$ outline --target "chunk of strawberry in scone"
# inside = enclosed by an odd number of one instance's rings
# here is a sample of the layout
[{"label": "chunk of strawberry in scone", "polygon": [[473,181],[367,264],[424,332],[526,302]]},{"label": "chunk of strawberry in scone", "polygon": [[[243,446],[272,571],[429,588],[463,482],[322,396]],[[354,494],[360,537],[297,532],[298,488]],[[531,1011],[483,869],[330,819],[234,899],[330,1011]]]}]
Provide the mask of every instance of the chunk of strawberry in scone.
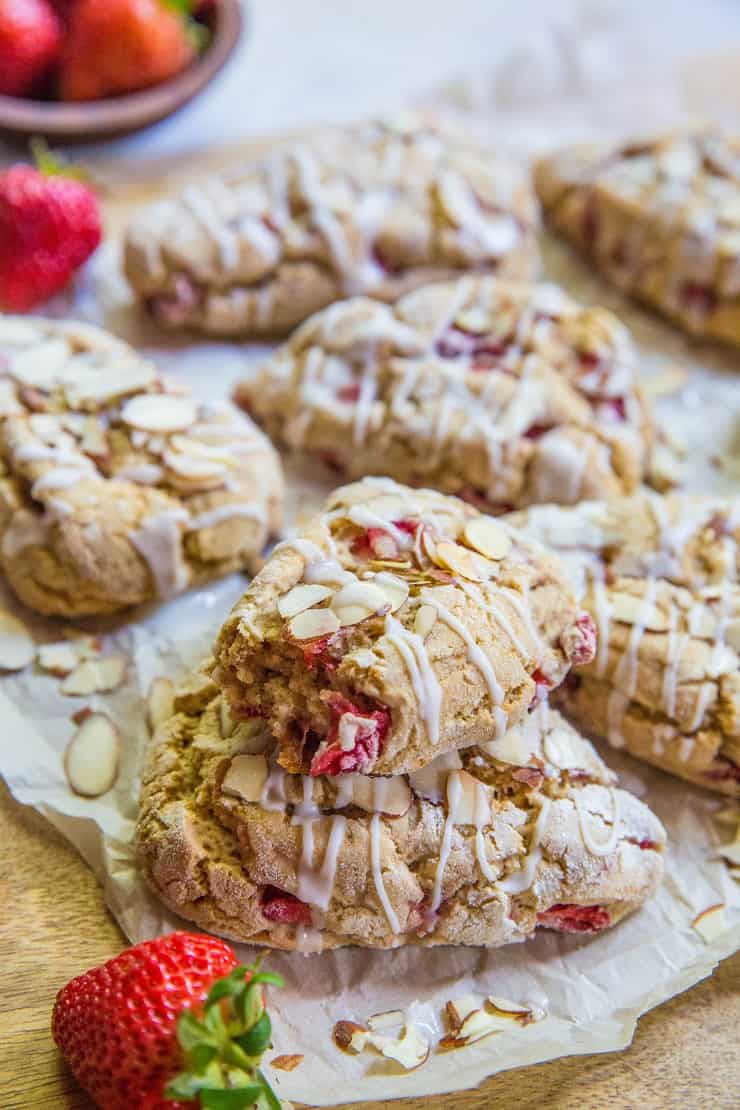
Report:
[{"label": "chunk of strawberry in scone", "polygon": [[311,762],[309,772],[311,776],[366,772],[373,766],[382,750],[391,722],[390,712],[384,707],[368,711],[360,708],[338,692],[328,692],[324,697],[333,718],[326,740],[321,743]]},{"label": "chunk of strawberry in scone", "polygon": [[588,906],[560,904],[555,904],[545,911],[541,912],[537,915],[537,926],[567,933],[581,933],[592,934],[602,931],[610,926],[611,920],[609,913],[604,906]]},{"label": "chunk of strawberry in scone", "polygon": [[597,639],[597,630],[593,619],[589,613],[583,611],[577,619],[574,624],[561,638],[561,646],[566,656],[573,666],[589,664],[594,658],[596,653]]},{"label": "chunk of strawberry in scone", "polygon": [[312,918],[311,907],[297,898],[296,896],[272,886],[265,886],[262,897],[262,914],[270,922],[284,924],[300,924],[308,926],[312,925]]}]

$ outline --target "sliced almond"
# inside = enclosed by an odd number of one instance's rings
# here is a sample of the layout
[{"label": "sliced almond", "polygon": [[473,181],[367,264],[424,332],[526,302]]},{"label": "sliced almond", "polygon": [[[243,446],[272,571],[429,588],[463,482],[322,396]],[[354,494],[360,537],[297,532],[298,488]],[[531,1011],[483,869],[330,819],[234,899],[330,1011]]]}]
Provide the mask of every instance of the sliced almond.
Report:
[{"label": "sliced almond", "polygon": [[93,636],[88,634],[80,633],[76,630],[65,630],[64,635],[73,647],[79,659],[90,659],[99,658],[101,653],[102,645],[100,637]]},{"label": "sliced almond", "polygon": [[484,1006],[499,1016],[514,1021],[523,1026],[530,1024],[544,1016],[541,1012],[536,1014],[530,1007],[512,1002],[505,998],[490,996],[485,1001]]},{"label": "sliced almond", "polygon": [[276,1069],[291,1072],[297,1068],[303,1061],[305,1057],[301,1054],[284,1054],[276,1057],[270,1062],[271,1066]]},{"label": "sliced almond", "polygon": [[422,605],[417,608],[414,619],[413,632],[423,639],[429,634],[436,623],[438,618],[438,612],[435,607],[428,605]]},{"label": "sliced almond", "polygon": [[353,1021],[345,1020],[336,1023],[333,1030],[333,1038],[338,1047],[345,1051],[361,1052],[365,1046],[371,1031],[365,1026]]},{"label": "sliced almond", "polygon": [[705,908],[692,922],[692,927],[702,938],[709,945],[726,931],[727,927],[724,903],[718,903]]},{"label": "sliced almond", "polygon": [[372,1034],[369,1040],[370,1044],[378,1048],[384,1057],[395,1061],[407,1071],[415,1070],[424,1064],[430,1055],[430,1044],[414,1024],[408,1024],[405,1028],[400,1038],[393,1038],[383,1037],[382,1042]]},{"label": "sliced almond", "polygon": [[[341,776],[330,776],[329,781],[341,792],[343,798],[347,797],[347,805],[351,804],[369,813],[378,812],[390,817],[401,817],[409,810],[413,797],[405,776],[396,776],[374,779],[369,776],[358,774],[346,774]],[[351,787],[351,798],[347,789]]]},{"label": "sliced almond", "polygon": [[147,388],[156,382],[157,376],[153,367],[136,358],[124,365],[120,363],[108,370],[102,370],[100,366],[83,365],[65,368],[63,376],[63,386],[66,401],[71,409],[95,410],[118,399]]},{"label": "sliced almond", "polygon": [[298,584],[277,600],[277,607],[280,615],[286,619],[294,616],[310,608],[331,596],[334,591],[329,587],[318,584]]},{"label": "sliced almond", "polygon": [[302,641],[328,636],[337,632],[340,627],[340,621],[337,615],[330,609],[310,609],[293,617],[289,623],[290,634],[297,640]]},{"label": "sliced almond", "polygon": [[229,473],[223,463],[182,454],[167,449],[163,455],[163,461],[168,470],[183,479],[194,482],[203,482],[223,479]]},{"label": "sliced almond", "polygon": [[386,572],[377,573],[373,581],[375,586],[379,588],[390,605],[390,612],[394,613],[403,606],[409,595],[409,588],[406,582],[394,575]]},{"label": "sliced almond", "polygon": [[531,739],[521,727],[514,726],[506,731],[503,735],[494,740],[480,745],[481,749],[493,758],[499,761],[516,766],[522,767],[527,765],[532,754],[532,746]]},{"label": "sliced almond", "polygon": [[388,598],[383,590],[373,581],[357,581],[348,583],[335,593],[331,602],[331,606],[336,613],[341,609],[352,609],[365,610],[368,616],[388,609]]},{"label": "sliced almond", "polygon": [[271,740],[270,734],[261,720],[252,719],[240,721],[229,737],[234,748],[238,748],[239,753],[252,754],[264,753],[270,744]]},{"label": "sliced almond", "polygon": [[453,1035],[443,1038],[439,1047],[448,1048],[456,1048],[475,1043],[489,1036],[503,1032],[507,1027],[502,1018],[483,1009],[476,1009],[467,1015],[459,1028]]},{"label": "sliced almond", "polygon": [[84,454],[96,458],[106,458],[110,452],[105,429],[99,420],[94,416],[88,416],[85,420],[79,446],[80,451]]},{"label": "sliced almond", "polygon": [[738,653],[740,653],[740,617],[730,621],[725,630],[725,642]]},{"label": "sliced almond", "polygon": [[612,618],[619,622],[642,627],[647,630],[656,631],[667,631],[671,625],[667,614],[663,612],[654,604],[645,602],[643,598],[629,594],[611,593],[610,598]]},{"label": "sliced almond", "polygon": [[360,606],[347,606],[335,611],[341,627],[349,627],[361,623],[366,620],[375,615],[376,610],[370,610]]},{"label": "sliced almond", "polygon": [[437,565],[459,576],[478,583],[483,580],[475,558],[467,549],[455,543],[447,541],[442,541],[436,545],[434,561]]},{"label": "sliced almond", "polygon": [[468,333],[478,335],[485,335],[488,331],[491,325],[490,315],[479,306],[475,305],[470,307],[460,310],[455,317],[455,323],[463,330]]},{"label": "sliced almond", "polygon": [[121,419],[127,425],[146,431],[157,433],[170,433],[184,430],[196,422],[197,412],[194,402],[189,397],[172,396],[168,394],[138,394],[124,403],[121,410]]},{"label": "sliced almond", "polygon": [[59,688],[60,692],[67,696],[85,696],[98,692],[109,692],[119,687],[124,680],[127,666],[125,659],[115,656],[98,659],[84,660],[64,679]]},{"label": "sliced almond", "polygon": [[231,736],[236,727],[236,721],[232,714],[230,706],[226,697],[222,695],[219,702],[219,715],[220,733],[222,738],[227,738]]},{"label": "sliced almond", "polygon": [[404,1013],[402,1010],[392,1010],[372,1015],[367,1020],[367,1025],[372,1032],[386,1032],[395,1029],[400,1031],[403,1027],[405,1022]]},{"label": "sliced almond", "polygon": [[117,778],[119,761],[120,741],[116,728],[106,715],[93,712],[83,720],[67,746],[64,759],[65,772],[70,786],[75,793],[87,797],[98,797],[111,789]]},{"label": "sliced almond", "polygon": [[414,793],[437,805],[445,799],[447,783],[451,771],[459,770],[462,765],[458,752],[453,750],[439,755],[427,765],[411,773],[407,778]]},{"label": "sliced almond", "polygon": [[147,718],[150,731],[154,733],[159,726],[174,715],[175,685],[168,677],[156,677],[151,682],[147,696]]},{"label": "sliced almond", "polygon": [[445,1006],[445,1015],[449,1028],[451,1032],[457,1032],[467,1016],[479,1008],[479,1004],[472,994],[453,1000],[449,1000]]},{"label": "sliced almond", "polygon": [[29,665],[35,657],[36,649],[33,639],[28,629],[23,622],[10,613],[4,610],[0,610],[0,670],[11,671],[18,671]]},{"label": "sliced almond", "polygon": [[63,677],[69,674],[78,665],[79,657],[73,644],[69,642],[42,645],[37,651],[37,663],[43,670],[57,677]]},{"label": "sliced almond", "polygon": [[505,529],[491,518],[486,516],[481,516],[468,521],[464,530],[464,540],[473,548],[487,558],[496,561],[504,559],[512,547],[512,539]]},{"label": "sliced almond", "polygon": [[238,797],[249,802],[259,802],[268,776],[268,768],[267,761],[262,754],[240,754],[233,758],[222,782],[222,790],[227,794]]}]

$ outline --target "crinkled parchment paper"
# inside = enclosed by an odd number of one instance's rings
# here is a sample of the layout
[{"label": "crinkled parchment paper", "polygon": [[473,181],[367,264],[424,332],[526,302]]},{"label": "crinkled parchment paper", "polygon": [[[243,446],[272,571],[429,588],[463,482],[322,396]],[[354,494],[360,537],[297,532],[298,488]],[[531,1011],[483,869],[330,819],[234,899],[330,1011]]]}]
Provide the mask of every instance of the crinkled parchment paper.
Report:
[{"label": "crinkled parchment paper", "polygon": [[[322,955],[273,955],[268,962],[286,976],[287,988],[273,995],[276,1053],[305,1053],[305,1060],[293,1073],[272,1073],[281,1096],[324,1106],[346,1101],[438,1093],[475,1085],[497,1071],[570,1054],[617,1050],[629,1044],[640,1014],[711,973],[718,961],[740,947],[740,890],[715,850],[730,835],[711,818],[726,802],[610,750],[605,755],[626,787],[645,799],[665,823],[670,837],[664,884],[654,901],[614,930],[587,940],[541,932],[531,942],[498,950],[443,949],[378,952],[348,950]],[[146,737],[142,699],[153,676],[180,674],[204,656],[227,610],[245,586],[238,575],[122,621],[87,622],[86,628],[105,631],[107,650],[123,652],[130,660],[129,681],[116,693],[84,699],[62,698],[55,678],[30,671],[1,680],[0,701],[5,740],[0,753],[0,768],[17,800],[36,807],[76,846],[101,880],[109,906],[132,942],[181,925],[144,890],[132,862],[131,839],[136,809],[138,759]],[[633,327],[642,352],[647,386],[655,392],[661,427],[682,446],[686,485],[697,490],[736,490],[740,468],[738,355],[692,345],[661,322],[626,303],[592,276],[562,246],[545,244],[547,272],[583,300],[615,306]],[[675,80],[640,96],[632,84],[619,113],[619,95],[591,80],[587,57],[580,67],[562,62],[562,45],[550,46],[549,84],[566,74],[565,89],[545,88],[548,112],[535,97],[513,113],[521,64],[486,85],[453,89],[457,105],[490,106],[485,128],[494,124],[522,149],[538,149],[597,127],[648,126],[644,105],[658,106],[661,117],[685,112],[685,87]],[[440,1011],[447,1000],[472,992],[481,997],[490,993],[542,1007],[546,1018],[449,1054],[433,1054],[425,1065],[409,1075],[382,1057],[343,1055],[330,1039],[334,1022],[418,1003],[414,1017],[432,1041],[440,1034]],[[143,347],[200,395],[227,394],[234,380],[263,355],[266,347],[219,344],[169,344],[133,312],[117,267],[117,247],[109,240],[71,302],[59,300],[53,311],[99,321]],[[124,759],[116,789],[98,800],[82,800],[68,789],[60,758],[74,727],[70,715],[84,703],[104,710],[117,722],[124,740]],[[317,504],[329,486],[309,465],[289,465],[290,517]],[[719,901],[726,904],[726,930],[709,945],[690,927],[697,913]],[[39,641],[60,639],[60,623],[30,619]],[[128,192],[125,179],[111,199],[113,223],[119,222]],[[174,167],[136,167],[141,180],[171,173]],[[126,172],[107,167],[109,181]]]}]

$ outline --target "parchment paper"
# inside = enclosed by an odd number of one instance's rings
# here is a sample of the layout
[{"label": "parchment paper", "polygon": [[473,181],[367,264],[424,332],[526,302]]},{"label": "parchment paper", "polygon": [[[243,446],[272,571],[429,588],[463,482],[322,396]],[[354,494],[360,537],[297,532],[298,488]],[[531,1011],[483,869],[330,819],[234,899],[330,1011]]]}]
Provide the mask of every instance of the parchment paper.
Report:
[{"label": "parchment paper", "polygon": [[[272,993],[276,1053],[304,1053],[306,1059],[294,1073],[270,1073],[282,1097],[324,1106],[355,1100],[438,1093],[472,1086],[498,1071],[565,1055],[617,1050],[629,1044],[640,1014],[711,973],[718,961],[740,947],[740,888],[716,854],[717,845],[730,837],[711,818],[726,802],[614,751],[604,752],[626,787],[645,799],[665,823],[670,837],[665,882],[654,901],[612,931],[586,940],[541,931],[531,942],[494,951],[474,949],[405,950],[377,953],[353,949],[319,956],[273,955],[268,963],[286,976],[286,991]],[[74,844],[99,877],[112,911],[131,942],[180,926],[143,888],[132,861],[131,838],[136,809],[138,759],[146,736],[142,699],[154,675],[178,676],[204,656],[228,608],[244,588],[244,579],[236,575],[164,605],[129,615],[125,621],[85,622],[86,629],[105,632],[107,650],[122,652],[130,659],[128,681],[120,691],[87,699],[62,698],[56,679],[31,670],[1,679],[0,706],[6,740],[0,751],[0,768],[17,800],[37,808]],[[584,300],[615,306],[632,326],[641,350],[646,384],[660,395],[669,380],[683,382],[682,388],[656,400],[661,427],[683,446],[686,486],[705,491],[737,490],[740,457],[738,356],[688,342],[661,322],[628,304],[593,277],[561,246],[545,241],[546,272]],[[686,112],[685,73],[664,81],[658,96],[654,78],[641,99],[632,85],[621,116],[615,105],[615,90],[591,80],[588,64],[581,65],[576,89],[556,49],[566,89],[546,88],[548,115],[536,100],[512,113],[510,101],[521,97],[505,74],[486,84],[445,90],[431,100],[487,110],[477,122],[485,132],[495,125],[522,150],[538,149],[595,127],[623,130],[635,118],[648,127],[645,110],[635,116],[635,105],[658,105],[661,117],[677,118]],[[413,1017],[433,1042],[441,1034],[440,1011],[446,1001],[470,992],[482,996],[493,993],[543,1008],[545,1019],[450,1054],[435,1054],[413,1074],[371,1054],[350,1058],[334,1048],[330,1034],[335,1021],[417,1004]],[[110,238],[72,297],[57,300],[51,312],[96,320],[143,347],[202,396],[227,395],[233,382],[264,355],[266,347],[208,343],[182,344],[166,339],[134,313],[118,268],[118,247]],[[75,797],[66,783],[60,758],[74,728],[70,715],[84,703],[104,710],[117,722],[124,739],[124,760],[116,789],[97,801]],[[137,165],[136,185],[127,184],[124,167],[103,167],[104,175],[116,187],[109,200],[110,227],[118,226],[133,197],[154,189],[153,182],[183,174],[180,166]],[[289,517],[318,503],[329,488],[326,477],[306,462],[288,465]],[[708,946],[690,926],[697,913],[716,902],[726,903],[726,931]],[[61,624],[23,615],[41,641],[61,639]]]}]

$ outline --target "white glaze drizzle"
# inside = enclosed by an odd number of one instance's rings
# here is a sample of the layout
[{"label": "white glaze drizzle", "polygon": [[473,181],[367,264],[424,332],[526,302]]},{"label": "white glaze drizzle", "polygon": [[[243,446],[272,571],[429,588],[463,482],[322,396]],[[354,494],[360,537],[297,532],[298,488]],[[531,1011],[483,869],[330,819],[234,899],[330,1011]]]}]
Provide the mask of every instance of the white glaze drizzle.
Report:
[{"label": "white glaze drizzle", "polygon": [[583,842],[591,854],[598,856],[607,856],[613,852],[619,840],[620,804],[620,796],[618,791],[611,790],[613,809],[612,820],[607,837],[603,841],[599,841],[593,834],[593,830],[590,813],[584,809],[584,804],[581,791],[575,790],[573,796]]},{"label": "white glaze drizzle", "polygon": [[488,687],[490,697],[494,706],[501,706],[504,699],[504,692],[497,680],[490,662],[468,630],[456,616],[443,604],[429,592],[425,591],[421,593],[421,601],[434,607],[437,611],[440,618],[454,631],[458,634],[465,644],[469,661],[478,668]]},{"label": "white glaze drizzle", "polygon": [[541,798],[541,807],[533,831],[527,855],[520,870],[513,873],[499,883],[499,889],[510,894],[520,894],[531,887],[535,877],[537,867],[542,857],[541,841],[549,815],[551,803],[549,798]]},{"label": "white glaze drizzle", "polygon": [[189,571],[182,554],[182,539],[180,525],[188,523],[188,513],[183,509],[172,509],[143,519],[139,528],[129,534],[131,543],[148,564],[158,597],[168,598],[184,589],[189,582]]},{"label": "white glaze drizzle", "polygon": [[446,785],[447,813],[440,847],[430,905],[427,914],[427,919],[432,920],[436,914],[442,899],[442,884],[452,845],[452,839],[457,817],[457,811],[462,795],[462,785],[460,779],[460,772],[452,771],[448,776]]},{"label": "white glaze drizzle", "polygon": [[380,860],[381,826],[381,813],[383,806],[383,795],[387,785],[381,780],[375,779],[373,783],[373,806],[375,811],[370,822],[370,846],[371,866],[375,889],[393,933],[398,934],[401,930],[400,923],[386,891],[383,879]]},{"label": "white glaze drizzle", "polygon": [[474,813],[475,839],[476,857],[479,868],[484,877],[490,882],[495,882],[497,878],[497,873],[492,867],[487,857],[484,829],[491,824],[490,802],[487,792],[483,783],[477,781]]},{"label": "white glaze drizzle", "polygon": [[266,522],[266,513],[263,507],[255,503],[234,503],[224,504],[191,518],[187,525],[187,531],[194,531],[213,527],[227,520],[237,517],[249,518],[264,526]]},{"label": "white glaze drizzle", "polygon": [[442,692],[423,641],[418,635],[408,630],[392,615],[388,613],[385,623],[385,637],[397,650],[405,663],[414,691],[421,716],[425,724],[430,743],[435,747],[439,741]]}]

